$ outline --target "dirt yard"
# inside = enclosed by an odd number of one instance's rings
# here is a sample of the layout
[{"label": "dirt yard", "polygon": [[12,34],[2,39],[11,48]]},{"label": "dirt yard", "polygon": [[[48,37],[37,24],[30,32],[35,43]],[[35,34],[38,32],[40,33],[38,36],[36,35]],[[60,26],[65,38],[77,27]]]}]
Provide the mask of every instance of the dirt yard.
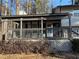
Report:
[{"label": "dirt yard", "polygon": [[21,54],[12,54],[8,55],[10,54],[6,55],[2,55],[1,53],[0,58],[1,59],[63,59],[61,58],[54,57],[48,56],[44,56],[40,54],[33,54],[29,55]]}]

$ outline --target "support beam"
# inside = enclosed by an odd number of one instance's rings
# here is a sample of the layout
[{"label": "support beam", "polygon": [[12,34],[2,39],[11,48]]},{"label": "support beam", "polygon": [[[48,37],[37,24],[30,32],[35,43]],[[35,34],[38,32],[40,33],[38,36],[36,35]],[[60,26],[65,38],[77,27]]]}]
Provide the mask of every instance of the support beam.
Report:
[{"label": "support beam", "polygon": [[41,35],[43,39],[43,22],[44,18],[42,16],[41,19]]},{"label": "support beam", "polygon": [[[41,19],[39,18],[26,18],[24,19],[22,18],[23,21],[37,21]],[[1,21],[12,21],[10,20],[15,21],[21,21],[18,19],[7,19],[9,20],[4,19]]]},{"label": "support beam", "polygon": [[[8,31],[8,22],[5,21],[4,24],[4,28],[3,33],[4,31],[3,36],[6,37],[2,40],[7,40],[8,38],[8,33],[7,35]],[[7,18],[6,20],[8,20]]]},{"label": "support beam", "polygon": [[13,38],[13,34],[12,36],[13,32],[13,29],[12,31],[13,27],[13,23],[14,22],[10,21],[11,22],[9,30],[10,28],[11,32],[11,37],[9,38]]},{"label": "support beam", "polygon": [[13,22],[11,20],[11,31],[13,28]]},{"label": "support beam", "polygon": [[68,16],[69,20],[69,28],[68,37],[70,41],[72,38],[72,31],[71,20],[71,15]]},{"label": "support beam", "polygon": [[22,17],[20,20],[20,39],[22,39],[22,27],[23,29],[22,24]]},{"label": "support beam", "polygon": [[2,23],[2,34],[3,34],[4,22],[3,20]]}]

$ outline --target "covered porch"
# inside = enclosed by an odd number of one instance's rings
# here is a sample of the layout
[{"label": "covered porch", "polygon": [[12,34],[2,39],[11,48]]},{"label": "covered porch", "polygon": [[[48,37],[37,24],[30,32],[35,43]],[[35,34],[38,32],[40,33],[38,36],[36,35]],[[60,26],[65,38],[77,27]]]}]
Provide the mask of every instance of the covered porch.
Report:
[{"label": "covered porch", "polygon": [[[4,31],[5,31],[4,35],[5,33],[5,38],[8,39],[51,39],[49,40],[53,39],[64,38],[69,38],[71,36],[70,32],[71,34],[70,29],[71,31],[71,26],[69,25],[68,29],[63,28],[61,25],[61,19],[66,18],[68,18],[70,21],[70,18],[68,14],[54,14],[50,15],[41,15],[27,16],[10,16],[2,17],[2,24],[3,22],[2,27],[3,27],[5,23],[6,25],[6,29],[2,29],[4,33]],[[66,34],[64,34],[64,29],[66,32]]]}]

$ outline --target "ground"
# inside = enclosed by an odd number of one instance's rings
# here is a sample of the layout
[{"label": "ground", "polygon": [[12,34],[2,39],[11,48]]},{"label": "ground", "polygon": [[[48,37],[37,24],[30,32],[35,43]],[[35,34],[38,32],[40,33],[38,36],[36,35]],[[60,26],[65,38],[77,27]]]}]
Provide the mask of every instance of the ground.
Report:
[{"label": "ground", "polygon": [[79,54],[73,55],[75,54],[71,54],[67,53],[69,54],[65,53],[67,54],[53,56],[47,56],[39,54],[27,54],[29,55],[23,54],[6,54],[4,55],[5,54],[0,54],[0,59],[79,59]]},{"label": "ground", "polygon": [[61,58],[54,57],[48,56],[44,56],[40,54],[33,54],[27,55],[23,54],[19,55],[21,54],[9,54],[11,55],[7,54],[9,55],[0,55],[0,59],[63,59]]}]

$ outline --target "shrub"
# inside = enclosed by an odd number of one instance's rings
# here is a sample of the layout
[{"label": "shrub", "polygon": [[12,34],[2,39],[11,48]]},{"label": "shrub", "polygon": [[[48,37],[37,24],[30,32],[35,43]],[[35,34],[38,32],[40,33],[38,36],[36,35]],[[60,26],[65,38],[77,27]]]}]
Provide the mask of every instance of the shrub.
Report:
[{"label": "shrub", "polygon": [[74,52],[78,52],[79,54],[79,39],[74,39],[70,42],[72,42],[72,49]]},{"label": "shrub", "polygon": [[6,40],[4,43],[0,41],[0,54],[18,54],[25,53],[26,54],[31,53],[35,53],[48,54],[49,43],[46,41],[34,41],[36,42],[30,41],[24,41],[20,40],[18,41],[10,41],[6,42]]}]

